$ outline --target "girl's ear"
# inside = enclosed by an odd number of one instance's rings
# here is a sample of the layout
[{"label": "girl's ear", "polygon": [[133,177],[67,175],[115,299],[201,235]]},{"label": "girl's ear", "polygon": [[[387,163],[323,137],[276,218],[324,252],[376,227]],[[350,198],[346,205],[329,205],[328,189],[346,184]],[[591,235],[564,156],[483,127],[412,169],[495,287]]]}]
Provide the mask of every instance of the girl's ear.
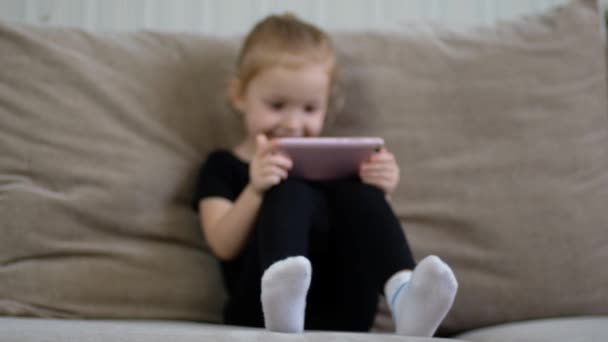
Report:
[{"label": "girl's ear", "polygon": [[237,78],[232,78],[229,83],[228,90],[229,99],[231,104],[234,108],[240,112],[244,112],[244,93],[241,80]]}]

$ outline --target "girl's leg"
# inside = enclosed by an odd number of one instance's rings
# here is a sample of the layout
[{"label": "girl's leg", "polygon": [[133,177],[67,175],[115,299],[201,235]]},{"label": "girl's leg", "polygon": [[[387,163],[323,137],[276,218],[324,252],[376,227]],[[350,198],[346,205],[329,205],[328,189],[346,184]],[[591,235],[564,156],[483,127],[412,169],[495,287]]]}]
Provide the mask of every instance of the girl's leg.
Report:
[{"label": "girl's leg", "polygon": [[324,195],[318,190],[308,183],[296,180],[287,179],[265,193],[263,204],[259,211],[255,229],[258,246],[260,253],[260,263],[262,270],[266,269],[275,262],[293,256],[309,256],[311,230],[317,220],[321,209],[320,204]]},{"label": "girl's leg", "polygon": [[372,324],[376,312],[378,297],[382,290],[386,281],[397,271],[415,268],[414,260],[399,221],[386,201],[383,192],[379,189],[356,180],[331,182],[327,187],[332,217],[331,233],[332,249],[335,257],[336,285],[335,291],[337,303],[340,312],[336,328],[341,330],[368,331]]},{"label": "girl's leg", "polygon": [[334,225],[335,231],[338,261],[345,265],[339,279],[342,284],[339,293],[344,293],[342,307],[346,307],[357,300],[361,300],[360,316],[355,316],[358,311],[354,308],[345,309],[346,320],[342,323],[347,327],[370,328],[376,309],[377,297],[383,287],[397,326],[397,333],[404,335],[432,336],[452,305],[457,287],[457,282],[450,268],[435,256],[427,257],[411,272],[415,265],[410,249],[399,221],[379,189],[359,182],[340,182],[333,186],[332,206],[338,224]]},{"label": "girl's leg", "polygon": [[[309,239],[311,228],[318,211],[318,191],[307,184],[293,180],[287,180],[269,190],[265,195],[250,239],[238,262],[238,276],[233,277],[232,284],[231,298],[226,308],[225,319],[227,323],[240,325],[261,327],[265,325],[276,330],[289,330],[298,325],[298,321],[303,321],[303,310],[294,310],[296,314],[290,322],[296,321],[289,327],[284,327],[275,320],[269,323],[265,318],[284,317],[281,313],[283,307],[288,304],[284,301],[279,301],[274,298],[286,296],[285,290],[291,288],[293,293],[287,297],[295,298],[295,303],[304,301],[296,298],[305,297],[310,279],[310,266],[306,267],[300,258],[296,263],[291,262],[272,268],[275,272],[264,273],[271,265],[293,256],[307,256],[309,252]],[[287,277],[291,279],[292,286],[284,286]],[[298,283],[306,286],[293,285]],[[293,280],[295,273],[297,280]],[[262,295],[263,304],[260,299]],[[291,269],[295,267],[295,272]],[[263,274],[265,278],[262,282]]]}]

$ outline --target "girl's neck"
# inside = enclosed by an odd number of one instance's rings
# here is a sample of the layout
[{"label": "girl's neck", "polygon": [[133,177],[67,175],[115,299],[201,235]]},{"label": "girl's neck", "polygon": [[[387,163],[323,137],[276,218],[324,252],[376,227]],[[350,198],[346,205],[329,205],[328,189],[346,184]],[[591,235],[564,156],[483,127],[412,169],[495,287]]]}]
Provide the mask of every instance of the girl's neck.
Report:
[{"label": "girl's neck", "polygon": [[244,161],[249,162],[252,160],[253,156],[255,153],[255,146],[254,142],[249,139],[246,139],[240,143],[232,149],[233,153],[240,159]]}]

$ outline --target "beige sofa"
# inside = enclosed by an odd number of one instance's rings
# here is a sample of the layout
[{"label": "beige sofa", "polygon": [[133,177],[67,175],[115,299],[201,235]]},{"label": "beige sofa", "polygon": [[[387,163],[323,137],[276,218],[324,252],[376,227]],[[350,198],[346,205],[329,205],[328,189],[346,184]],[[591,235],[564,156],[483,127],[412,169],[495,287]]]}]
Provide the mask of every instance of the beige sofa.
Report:
[{"label": "beige sofa", "polygon": [[[0,341],[381,341],[417,341],[430,340],[388,335],[382,323],[370,334],[307,332],[302,335],[287,335],[221,325],[221,307],[225,298],[216,260],[210,254],[190,205],[196,171],[211,148],[232,146],[240,137],[239,118],[227,107],[224,92],[239,40],[188,34],[150,32],[92,33],[70,28],[34,27],[0,22],[0,319]],[[461,286],[454,306],[439,331],[439,336],[467,341],[602,341],[608,336],[608,124],[606,67],[602,22],[595,0],[576,0],[542,14],[467,31],[454,31],[434,25],[404,26],[400,32],[333,33],[341,65],[339,96],[327,135],[382,135],[401,164],[401,186],[392,200],[418,259],[436,253],[453,267]],[[380,309],[379,322],[387,321],[386,312]]]}]

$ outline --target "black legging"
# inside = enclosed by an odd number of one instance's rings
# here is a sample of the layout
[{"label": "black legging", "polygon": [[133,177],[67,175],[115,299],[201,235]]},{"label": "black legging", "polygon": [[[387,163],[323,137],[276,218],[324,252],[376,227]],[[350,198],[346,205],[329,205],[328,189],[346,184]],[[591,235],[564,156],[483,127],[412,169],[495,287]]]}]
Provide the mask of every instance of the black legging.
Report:
[{"label": "black legging", "polygon": [[261,277],[265,269],[273,263],[290,256],[306,256],[310,259],[313,269],[311,285],[307,299],[305,328],[318,330],[368,331],[373,323],[379,293],[390,276],[401,269],[413,269],[415,264],[400,223],[379,189],[356,180],[315,183],[289,179],[267,191],[252,233],[241,255],[235,260],[223,264],[224,274],[230,298],[225,309],[225,323],[263,328],[263,317],[260,298]]}]

